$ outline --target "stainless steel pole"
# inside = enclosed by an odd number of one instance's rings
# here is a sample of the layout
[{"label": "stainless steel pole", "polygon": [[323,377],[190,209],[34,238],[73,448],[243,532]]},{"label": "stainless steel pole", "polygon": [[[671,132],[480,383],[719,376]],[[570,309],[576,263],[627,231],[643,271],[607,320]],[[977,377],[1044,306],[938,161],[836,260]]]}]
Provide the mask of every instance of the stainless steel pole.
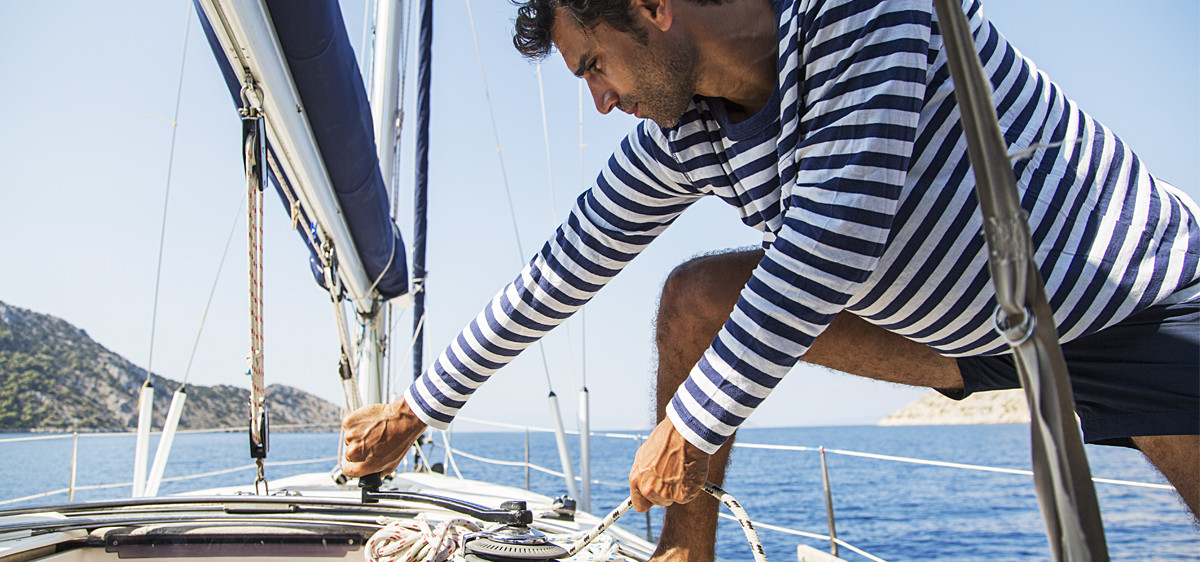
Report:
[{"label": "stainless steel pole", "polygon": [[830,551],[833,556],[838,556],[838,551],[837,538],[830,482],[826,459],[825,449],[822,445],[820,448],[820,456],[825,500],[830,538]]}]

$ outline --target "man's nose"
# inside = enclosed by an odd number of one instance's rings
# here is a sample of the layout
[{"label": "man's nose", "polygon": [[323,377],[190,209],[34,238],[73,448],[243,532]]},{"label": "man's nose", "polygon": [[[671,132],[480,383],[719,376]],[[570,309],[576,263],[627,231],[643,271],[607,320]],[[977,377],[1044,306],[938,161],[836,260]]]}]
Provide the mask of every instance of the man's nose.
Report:
[{"label": "man's nose", "polygon": [[588,80],[588,86],[592,96],[598,112],[602,114],[608,114],[617,104],[619,97],[606,81],[599,80]]}]

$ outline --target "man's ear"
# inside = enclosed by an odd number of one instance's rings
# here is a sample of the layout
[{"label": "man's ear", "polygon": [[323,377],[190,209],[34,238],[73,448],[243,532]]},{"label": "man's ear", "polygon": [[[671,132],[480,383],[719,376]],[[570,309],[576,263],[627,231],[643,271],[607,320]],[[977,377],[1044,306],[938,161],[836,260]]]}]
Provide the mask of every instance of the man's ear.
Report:
[{"label": "man's ear", "polygon": [[673,0],[634,0],[635,8],[637,14],[645,19],[648,24],[664,32],[670,29],[673,22]]}]

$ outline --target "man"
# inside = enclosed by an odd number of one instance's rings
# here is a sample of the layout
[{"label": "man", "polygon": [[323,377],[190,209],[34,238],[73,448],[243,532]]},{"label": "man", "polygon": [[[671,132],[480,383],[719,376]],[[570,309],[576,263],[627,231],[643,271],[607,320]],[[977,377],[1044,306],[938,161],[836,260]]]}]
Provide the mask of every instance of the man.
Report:
[{"label": "man", "polygon": [[[607,0],[533,0],[520,7],[514,42],[522,53],[535,59],[557,49],[572,72],[587,82],[600,113],[618,109],[648,119],[627,137],[563,226],[511,285],[507,285],[396,404],[359,410],[346,419],[347,475],[392,469],[424,426],[444,427],[489,375],[583,304],[696,199],[713,194],[737,207],[744,223],[763,232],[765,249],[699,257],[675,269],[664,286],[657,323],[659,424],[638,452],[629,478],[636,509],[669,504],[657,559],[712,560],[716,503],[705,497],[694,502],[705,479],[720,483],[733,432],[798,360],[880,380],[935,388],[952,397],[1019,385],[1005,345],[991,325],[994,303],[974,186],[937,21],[929,0]],[[1175,486],[1195,514],[1200,508],[1200,227],[1196,205],[1177,189],[1154,178],[1114,135],[1076,107],[993,29],[974,0],[965,5],[1010,152],[1025,154],[1013,164],[1069,369],[1086,442],[1137,446]]]}]

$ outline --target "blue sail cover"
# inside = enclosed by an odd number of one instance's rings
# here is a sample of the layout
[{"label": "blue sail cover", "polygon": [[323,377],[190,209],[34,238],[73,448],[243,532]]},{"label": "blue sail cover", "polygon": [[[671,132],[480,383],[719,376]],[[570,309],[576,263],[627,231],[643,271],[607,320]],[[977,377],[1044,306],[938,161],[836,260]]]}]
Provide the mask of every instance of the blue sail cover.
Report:
[{"label": "blue sail cover", "polygon": [[[357,62],[336,0],[266,0],[267,6],[288,65],[346,222],[368,277],[377,281],[376,288],[383,298],[389,299],[407,293],[407,268],[403,241],[390,216],[387,191],[379,169],[370,108]],[[202,9],[196,5],[201,23],[236,105],[241,105],[241,85]],[[318,283],[324,284],[317,257],[318,249],[311,246],[306,231],[312,228],[312,218],[305,216],[297,228],[310,250]],[[287,178],[277,178],[272,172],[271,179],[286,206],[291,185]]]}]

